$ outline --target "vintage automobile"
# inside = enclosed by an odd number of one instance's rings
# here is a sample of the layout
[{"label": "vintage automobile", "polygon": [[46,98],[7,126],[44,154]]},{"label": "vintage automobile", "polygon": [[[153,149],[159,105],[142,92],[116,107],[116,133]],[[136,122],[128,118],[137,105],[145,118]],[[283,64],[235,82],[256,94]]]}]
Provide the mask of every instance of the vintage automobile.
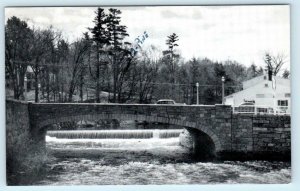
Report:
[{"label": "vintage automobile", "polygon": [[177,103],[173,100],[169,99],[163,99],[159,100],[155,103],[158,104],[175,104]]}]

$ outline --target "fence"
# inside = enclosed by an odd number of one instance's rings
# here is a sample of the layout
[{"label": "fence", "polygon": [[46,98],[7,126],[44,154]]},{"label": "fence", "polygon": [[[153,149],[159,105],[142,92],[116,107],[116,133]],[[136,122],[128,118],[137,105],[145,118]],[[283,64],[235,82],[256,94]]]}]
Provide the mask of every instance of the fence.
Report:
[{"label": "fence", "polygon": [[237,113],[252,114],[264,114],[281,115],[290,115],[290,108],[286,106],[282,106],[274,107],[259,105],[242,105],[244,106],[234,107],[233,108],[233,113]]}]

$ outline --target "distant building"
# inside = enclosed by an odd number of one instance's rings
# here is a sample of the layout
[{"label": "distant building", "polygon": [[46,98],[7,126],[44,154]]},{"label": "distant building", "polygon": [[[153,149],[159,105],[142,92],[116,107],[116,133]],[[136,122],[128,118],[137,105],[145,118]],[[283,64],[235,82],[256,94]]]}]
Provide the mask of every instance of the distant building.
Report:
[{"label": "distant building", "polygon": [[[232,105],[238,112],[240,108],[251,107],[259,108],[261,111],[253,110],[253,112],[281,113],[290,113],[291,109],[291,93],[290,80],[286,79],[276,76],[269,76],[265,73],[264,75],[256,77],[247,81],[243,82],[243,90],[227,96],[224,99],[226,105]],[[264,107],[266,109],[260,109]]]},{"label": "distant building", "polygon": [[34,74],[33,70],[31,66],[28,66],[27,69],[26,73],[27,81],[27,91],[33,90],[34,88],[34,82],[35,84],[34,78]]}]

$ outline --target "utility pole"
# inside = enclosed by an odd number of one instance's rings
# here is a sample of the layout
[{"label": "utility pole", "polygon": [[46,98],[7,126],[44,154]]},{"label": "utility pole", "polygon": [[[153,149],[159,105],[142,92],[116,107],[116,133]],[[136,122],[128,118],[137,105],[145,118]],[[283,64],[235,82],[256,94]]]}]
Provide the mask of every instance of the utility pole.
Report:
[{"label": "utility pole", "polygon": [[27,98],[27,80],[28,80],[25,74],[24,81],[24,99],[26,102]]},{"label": "utility pole", "polygon": [[225,78],[226,77],[222,76],[222,103],[224,106],[224,86]]},{"label": "utility pole", "polygon": [[196,85],[197,91],[197,96],[196,101],[197,99],[197,105],[199,105],[199,83],[197,81]]}]

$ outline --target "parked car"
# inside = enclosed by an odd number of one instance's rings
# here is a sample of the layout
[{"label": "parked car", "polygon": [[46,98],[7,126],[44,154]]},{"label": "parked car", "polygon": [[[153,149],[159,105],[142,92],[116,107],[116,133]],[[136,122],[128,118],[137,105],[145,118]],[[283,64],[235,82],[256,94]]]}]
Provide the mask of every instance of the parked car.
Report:
[{"label": "parked car", "polygon": [[255,111],[255,103],[251,102],[244,102],[237,107],[235,107],[235,112],[246,113],[254,113]]},{"label": "parked car", "polygon": [[169,99],[163,99],[159,100],[155,103],[158,104],[175,104],[177,103],[173,100]]},{"label": "parked car", "polygon": [[266,106],[262,105],[256,106],[258,105],[254,105],[256,104],[252,102],[245,102],[241,104],[240,105],[240,106],[234,109],[239,112],[240,112],[244,113],[242,112],[249,113],[270,113],[268,114],[274,113],[273,108]]},{"label": "parked car", "polygon": [[254,108],[255,104],[256,103],[250,102],[245,102],[239,105],[241,106],[239,107],[244,106],[251,106],[249,107],[253,106]]}]

